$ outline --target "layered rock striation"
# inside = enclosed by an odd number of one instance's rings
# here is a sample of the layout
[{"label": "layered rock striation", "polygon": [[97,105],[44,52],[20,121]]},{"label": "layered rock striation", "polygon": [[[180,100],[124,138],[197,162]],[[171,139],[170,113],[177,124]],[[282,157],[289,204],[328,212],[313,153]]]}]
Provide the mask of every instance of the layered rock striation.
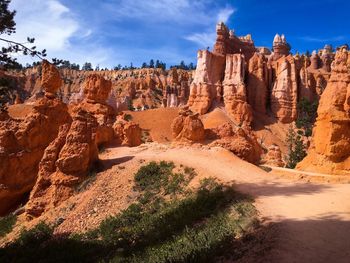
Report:
[{"label": "layered rock striation", "polygon": [[350,85],[350,54],[346,47],[340,47],[336,53],[335,59],[332,65],[331,75],[326,88],[323,93],[320,100],[318,110],[318,115],[315,126],[313,130],[312,143],[307,156],[302,162],[298,164],[298,168],[310,171],[316,171],[328,173],[345,174],[350,174]]},{"label": "layered rock striation", "polygon": [[278,121],[285,123],[290,123],[297,119],[297,105],[299,100],[305,98],[311,102],[318,100],[326,86],[330,75],[330,65],[333,59],[332,49],[328,46],[313,55],[309,58],[305,56],[300,57],[298,54],[294,56],[290,54],[291,46],[287,43],[285,35],[275,34],[272,52],[265,48],[260,47],[256,48],[250,35],[239,37],[235,36],[234,31],[228,29],[223,23],[218,23],[217,28],[217,37],[212,53],[208,50],[199,50],[197,68],[190,89],[190,94],[188,104],[195,113],[204,114],[216,107],[224,106],[236,124],[251,123],[254,115],[270,115]]}]

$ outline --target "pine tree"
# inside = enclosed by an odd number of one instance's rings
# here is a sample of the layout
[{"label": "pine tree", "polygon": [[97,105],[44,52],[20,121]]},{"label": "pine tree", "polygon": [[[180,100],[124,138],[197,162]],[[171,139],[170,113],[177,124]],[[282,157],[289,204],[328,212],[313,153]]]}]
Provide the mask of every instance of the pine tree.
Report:
[{"label": "pine tree", "polygon": [[[7,43],[7,47],[2,47],[0,51],[0,60],[5,66],[10,65],[16,65],[16,59],[11,57],[11,53],[21,53],[25,55],[35,56],[41,59],[46,56],[46,50],[38,51],[36,50],[36,46],[28,47],[21,43],[9,40],[5,38],[0,37],[0,41]],[[10,35],[16,32],[16,24],[14,20],[15,15],[17,11],[9,11],[9,5],[12,0],[0,0],[0,34],[1,36],[5,34]],[[27,43],[33,44],[35,40],[34,38],[27,37]]]},{"label": "pine tree", "polygon": [[289,168],[294,169],[299,162],[303,160],[306,155],[306,148],[304,144],[301,136],[294,131],[293,125],[290,125],[288,131],[286,140],[288,147],[288,154],[286,158],[287,164],[286,162],[286,167]]},{"label": "pine tree", "polygon": [[154,68],[154,60],[152,59],[151,58],[149,66],[150,68]]}]

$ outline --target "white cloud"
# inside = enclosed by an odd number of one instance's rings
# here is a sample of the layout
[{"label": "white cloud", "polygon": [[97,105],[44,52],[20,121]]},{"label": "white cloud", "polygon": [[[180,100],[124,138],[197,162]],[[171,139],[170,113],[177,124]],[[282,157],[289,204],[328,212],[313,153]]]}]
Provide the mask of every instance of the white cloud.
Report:
[{"label": "white cloud", "polygon": [[31,1],[19,0],[13,0],[12,6],[17,12],[15,19],[16,21],[16,32],[17,33],[8,38],[21,42],[25,41],[28,36],[36,39],[35,45],[39,48],[42,49],[46,48],[49,52],[59,51],[69,47],[69,39],[79,30],[79,23],[73,18],[69,9],[56,0],[35,0]]},{"label": "white cloud", "polygon": [[236,10],[230,7],[227,7],[219,11],[217,22],[222,22],[227,23],[228,20],[235,11]]},{"label": "white cloud", "polygon": [[209,32],[211,33],[196,33],[189,36],[186,36],[185,39],[194,42],[200,46],[202,48],[204,48],[211,47],[215,41],[216,37],[216,34],[213,32]]},{"label": "white cloud", "polygon": [[342,41],[346,39],[346,37],[344,36],[338,36],[327,38],[320,38],[308,36],[302,36],[304,37],[299,37],[299,39],[309,42],[331,42]]},{"label": "white cloud", "polygon": [[[68,7],[64,5],[58,0],[13,0],[11,4],[10,8],[17,11],[15,18],[16,24],[16,33],[5,38],[22,43],[26,41],[27,37],[34,37],[35,41],[34,45],[37,46],[37,50],[47,49],[48,59],[55,57],[82,64],[87,61],[93,62],[93,65],[102,64],[109,59],[109,52],[114,52],[110,49],[101,47],[96,43],[86,40],[93,34],[92,30],[81,25],[76,16]],[[21,56],[16,54],[18,61],[22,63],[31,63],[38,59],[27,56]],[[28,44],[30,47],[32,44]]]},{"label": "white cloud", "polygon": [[194,33],[190,35],[183,37],[187,40],[191,41],[195,43],[201,48],[211,47],[214,43],[216,38],[215,26],[213,25],[218,22],[222,22],[227,23],[228,20],[236,10],[234,8],[230,7],[226,7],[226,8],[219,10],[216,21],[211,21],[210,26],[210,28],[206,28],[205,32],[199,33]]}]

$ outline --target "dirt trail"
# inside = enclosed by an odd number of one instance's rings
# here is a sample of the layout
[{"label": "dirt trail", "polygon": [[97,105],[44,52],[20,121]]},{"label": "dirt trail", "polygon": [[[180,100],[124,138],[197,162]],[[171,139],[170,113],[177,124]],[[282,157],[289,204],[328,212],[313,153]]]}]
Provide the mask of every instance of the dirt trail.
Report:
[{"label": "dirt trail", "polygon": [[238,190],[249,194],[255,197],[256,206],[264,223],[275,223],[273,239],[273,249],[263,259],[259,258],[264,262],[350,262],[350,204],[349,200],[350,188],[349,184],[310,183],[296,179],[285,178],[267,173],[255,166],[243,161],[222,148],[190,147],[169,147],[158,144],[151,144],[133,148],[110,148],[101,156],[106,161],[110,160],[112,162],[125,157],[149,160],[168,160],[195,168],[200,176],[212,176],[226,182],[234,181]]}]

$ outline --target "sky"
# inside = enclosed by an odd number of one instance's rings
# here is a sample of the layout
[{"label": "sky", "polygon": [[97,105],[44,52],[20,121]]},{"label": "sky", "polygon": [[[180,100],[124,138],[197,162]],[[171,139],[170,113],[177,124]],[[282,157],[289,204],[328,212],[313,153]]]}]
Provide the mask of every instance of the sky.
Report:
[{"label": "sky", "polygon": [[[213,46],[216,37],[215,30],[216,23],[220,21],[224,22],[239,35],[251,34],[256,46],[265,46],[271,48],[275,33],[284,34],[292,47],[292,52],[304,52],[322,48],[326,44],[331,44],[335,47],[350,42],[350,21],[349,16],[350,0],[305,0],[301,1],[261,0],[233,0],[229,1],[217,0],[12,0],[10,8],[17,11],[15,19],[17,26],[17,32],[10,36],[4,36],[9,39],[24,42],[28,36],[36,38],[35,45],[40,49],[47,49],[48,58],[58,58],[81,64],[85,62],[90,62],[95,66],[111,68],[119,64],[139,66],[151,59],[158,59],[170,65],[178,64],[182,61],[196,63],[197,50]],[[19,56],[18,61],[25,64],[35,62],[32,58]]]}]

